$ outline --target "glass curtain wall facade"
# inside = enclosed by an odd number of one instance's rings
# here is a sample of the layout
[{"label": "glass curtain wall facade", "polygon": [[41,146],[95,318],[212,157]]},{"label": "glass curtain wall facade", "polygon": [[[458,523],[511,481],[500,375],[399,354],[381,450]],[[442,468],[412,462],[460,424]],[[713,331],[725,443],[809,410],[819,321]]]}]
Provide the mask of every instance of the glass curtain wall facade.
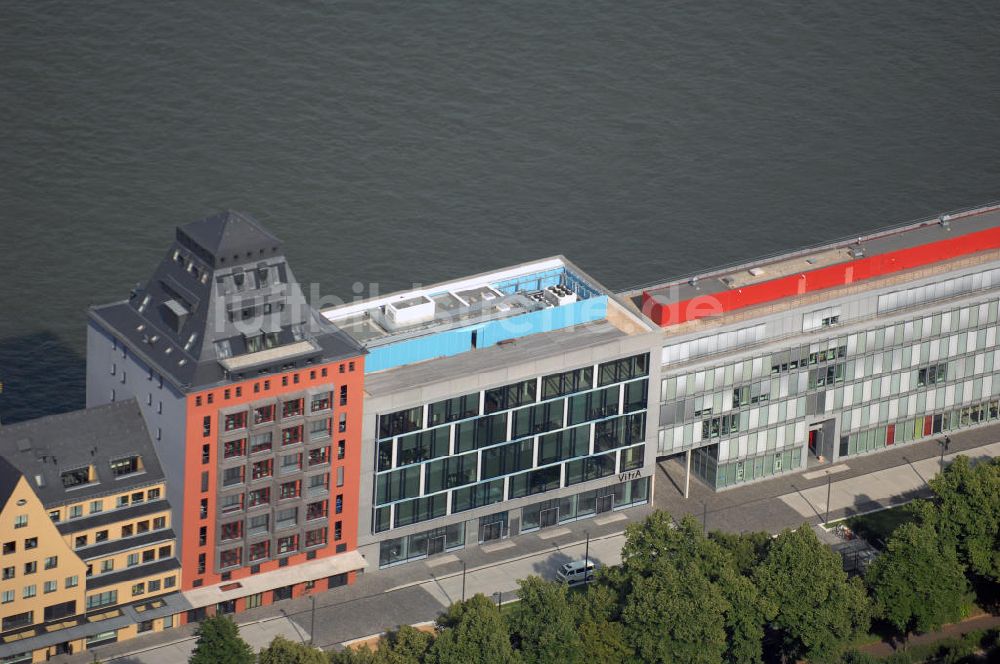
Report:
[{"label": "glass curtain wall facade", "polygon": [[476,392],[390,413],[380,414],[376,434],[375,485],[371,532],[382,532],[513,499],[521,498],[611,475],[642,465],[645,436],[649,359],[646,353]]},{"label": "glass curtain wall facade", "polygon": [[[709,485],[720,488],[800,468],[806,459],[810,425],[829,419],[839,424],[839,437],[829,449],[832,459],[870,452],[998,418],[1000,407],[1000,353],[996,352],[998,300],[994,298],[933,313],[909,316],[897,322],[716,366],[662,378],[660,390],[659,454],[670,454],[697,447],[691,466]],[[840,322],[832,316],[819,321],[821,328],[833,328]]]}]

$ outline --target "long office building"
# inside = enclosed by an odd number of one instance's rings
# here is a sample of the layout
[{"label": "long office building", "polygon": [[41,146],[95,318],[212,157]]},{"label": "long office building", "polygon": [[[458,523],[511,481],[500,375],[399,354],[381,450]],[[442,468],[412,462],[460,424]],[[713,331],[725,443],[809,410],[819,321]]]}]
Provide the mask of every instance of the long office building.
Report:
[{"label": "long office building", "polygon": [[648,502],[655,459],[655,416],[649,417],[649,385],[658,386],[658,332],[568,260],[558,257],[323,311],[327,319],[367,345],[358,546],[367,559],[383,567],[514,536]]},{"label": "long office building", "polygon": [[994,206],[949,215],[864,236],[670,282],[625,295],[662,329],[657,449],[660,458],[683,453],[697,477],[718,489],[825,464],[982,424],[1000,416],[1000,355],[997,351],[998,292],[1000,288],[1000,207]]}]

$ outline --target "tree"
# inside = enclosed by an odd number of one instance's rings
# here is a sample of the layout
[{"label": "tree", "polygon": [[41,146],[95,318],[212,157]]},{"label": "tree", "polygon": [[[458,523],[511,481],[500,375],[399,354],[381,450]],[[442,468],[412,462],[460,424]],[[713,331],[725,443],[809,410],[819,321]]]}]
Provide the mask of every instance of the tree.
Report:
[{"label": "tree", "polygon": [[951,542],[939,539],[933,525],[908,523],[898,527],[888,540],[885,552],[876,559],[866,574],[877,614],[889,621],[906,637],[909,633],[930,631],[960,618],[966,603],[969,588],[961,565]]},{"label": "tree", "polygon": [[240,638],[236,624],[227,616],[218,615],[207,618],[200,623],[196,631],[197,640],[189,664],[253,664],[256,660],[255,654],[247,643]]},{"label": "tree", "polygon": [[523,661],[529,664],[584,664],[586,657],[578,630],[574,612],[567,598],[568,587],[564,584],[546,581],[535,575],[519,581],[519,601],[514,606],[508,618],[512,640],[520,651]]},{"label": "tree", "polygon": [[497,606],[483,594],[477,594],[468,600],[454,604],[439,618],[439,626],[444,628],[432,645],[425,660],[430,664],[513,664],[520,661],[512,647],[508,627]]},{"label": "tree", "polygon": [[838,654],[843,645],[868,627],[870,620],[870,609],[863,585],[858,578],[848,581],[839,556],[820,543],[811,529],[805,525],[794,531],[786,530],[773,540],[765,558],[752,578],[765,597],[778,611],[770,623],[782,640],[782,651],[786,658],[831,659]]},{"label": "tree", "polygon": [[278,634],[269,645],[260,651],[258,658],[259,664],[327,664],[329,660],[323,652],[315,648],[289,640]]},{"label": "tree", "polygon": [[434,638],[432,634],[404,624],[395,632],[387,635],[383,649],[388,655],[387,660],[393,664],[422,664],[433,642]]},{"label": "tree", "polygon": [[646,662],[696,664],[717,664],[721,662],[726,645],[726,632],[723,626],[725,612],[728,606],[717,587],[711,584],[698,565],[687,565],[682,569],[669,565],[662,565],[654,574],[633,579],[632,588],[622,613],[622,622],[640,660]]},{"label": "tree", "polygon": [[624,627],[618,619],[620,611],[617,594],[610,586],[599,583],[591,583],[583,593],[573,593],[570,597],[570,603],[576,619],[578,633],[585,653],[590,661],[605,664],[622,664],[632,660],[634,652],[628,642]]},{"label": "tree", "polygon": [[951,540],[956,548],[960,561],[976,574],[994,582],[1000,582],[1000,458],[981,461],[973,467],[967,457],[959,456],[929,483],[935,495],[934,503],[937,509],[935,524],[941,536]]}]

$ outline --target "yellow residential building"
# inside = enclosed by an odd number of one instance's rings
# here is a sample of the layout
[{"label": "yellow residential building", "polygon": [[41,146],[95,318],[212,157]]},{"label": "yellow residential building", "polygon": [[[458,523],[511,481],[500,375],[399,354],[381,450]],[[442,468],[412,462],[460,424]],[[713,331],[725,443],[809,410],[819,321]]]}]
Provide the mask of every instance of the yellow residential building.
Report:
[{"label": "yellow residential building", "polygon": [[191,608],[179,592],[179,565],[163,473],[137,403],[130,401],[0,427],[0,663],[41,662],[55,655],[75,653],[177,625],[177,615]]}]

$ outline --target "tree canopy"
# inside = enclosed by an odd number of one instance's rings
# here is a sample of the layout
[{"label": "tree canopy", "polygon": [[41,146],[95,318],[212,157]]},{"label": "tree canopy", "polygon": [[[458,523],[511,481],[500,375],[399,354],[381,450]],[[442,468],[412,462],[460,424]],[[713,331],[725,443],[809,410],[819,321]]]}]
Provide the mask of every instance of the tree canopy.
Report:
[{"label": "tree canopy", "polygon": [[195,633],[197,638],[194,650],[188,664],[254,664],[257,658],[248,644],[239,636],[238,628],[230,617],[217,615],[206,618],[198,626]]}]

